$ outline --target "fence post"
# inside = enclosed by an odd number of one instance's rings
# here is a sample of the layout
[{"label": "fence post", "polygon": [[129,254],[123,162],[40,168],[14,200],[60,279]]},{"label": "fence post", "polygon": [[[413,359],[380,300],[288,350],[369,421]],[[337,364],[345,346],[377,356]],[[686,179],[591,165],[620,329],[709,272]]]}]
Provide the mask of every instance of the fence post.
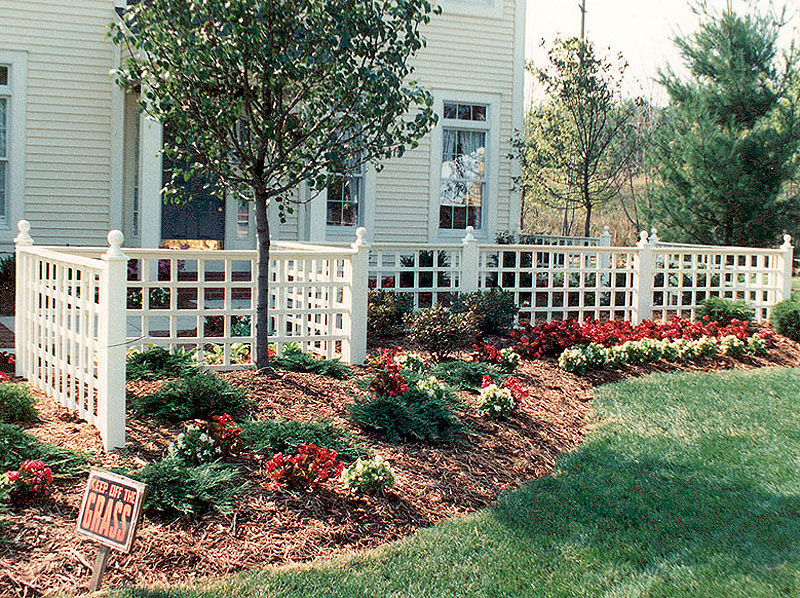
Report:
[{"label": "fence post", "polygon": [[350,245],[353,251],[352,260],[351,300],[350,311],[350,347],[349,364],[362,364],[366,360],[367,348],[368,293],[369,265],[369,251],[370,247],[365,240],[367,231],[364,227],[359,227],[356,231],[356,241]]},{"label": "fence post", "polygon": [[639,324],[644,320],[652,317],[653,273],[653,246],[649,241],[647,232],[643,230],[640,234],[640,240],[637,245],[637,249],[634,259],[634,292],[632,308],[632,324]]},{"label": "fence post", "polygon": [[15,312],[14,327],[15,349],[15,375],[23,377],[27,374],[26,357],[26,346],[29,341],[26,334],[26,316],[29,312],[29,308],[26,302],[28,291],[27,285],[28,279],[25,267],[29,264],[21,258],[20,248],[33,246],[34,242],[29,233],[31,226],[28,220],[20,220],[17,225],[19,233],[14,240],[15,246]]},{"label": "fence post", "polygon": [[461,264],[461,278],[459,286],[459,292],[465,293],[479,290],[479,266],[480,252],[478,244],[474,234],[474,229],[471,225],[466,228],[466,233],[462,241]]},{"label": "fence post", "polygon": [[[609,226],[604,226],[603,232],[598,239],[598,247],[611,247],[611,238]],[[607,252],[600,252],[600,267],[604,270],[610,269],[611,264],[611,254]],[[605,279],[607,278],[604,274]]]},{"label": "fence post", "polygon": [[792,244],[792,238],[788,233],[783,236],[784,241],[780,248],[782,254],[779,260],[779,290],[780,294],[778,298],[781,301],[790,299],[792,294],[792,276],[793,256],[794,248]]},{"label": "fence post", "polygon": [[102,258],[106,265],[100,285],[100,299],[98,331],[98,390],[97,423],[106,450],[125,446],[126,416],[125,362],[126,358],[126,321],[127,258],[121,249],[124,238],[123,233],[118,230],[111,230],[107,237],[109,248]]}]

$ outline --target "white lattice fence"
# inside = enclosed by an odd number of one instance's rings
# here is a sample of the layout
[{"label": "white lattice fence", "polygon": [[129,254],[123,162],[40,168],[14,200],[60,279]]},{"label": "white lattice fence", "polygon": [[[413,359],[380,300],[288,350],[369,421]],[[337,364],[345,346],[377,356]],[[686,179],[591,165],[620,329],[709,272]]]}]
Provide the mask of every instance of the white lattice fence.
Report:
[{"label": "white lattice fence", "polygon": [[525,245],[481,247],[478,270],[480,289],[499,287],[514,294],[520,313],[519,320],[526,321],[565,319],[632,319],[632,309],[635,250],[619,248],[575,247],[549,247],[535,248]]}]

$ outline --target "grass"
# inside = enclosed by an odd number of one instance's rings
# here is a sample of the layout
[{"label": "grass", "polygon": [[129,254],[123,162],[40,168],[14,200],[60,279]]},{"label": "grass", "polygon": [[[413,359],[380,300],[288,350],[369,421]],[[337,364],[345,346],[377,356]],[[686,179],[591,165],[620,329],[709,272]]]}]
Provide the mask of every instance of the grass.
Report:
[{"label": "grass", "polygon": [[617,383],[598,389],[596,403],[599,415],[584,445],[560,459],[555,475],[537,480],[504,497],[496,507],[440,524],[385,548],[355,556],[303,566],[242,574],[192,587],[163,590],[126,590],[122,597],[370,597],[638,597],[755,597],[800,596],[800,370],[771,369],[712,374],[668,374]]}]

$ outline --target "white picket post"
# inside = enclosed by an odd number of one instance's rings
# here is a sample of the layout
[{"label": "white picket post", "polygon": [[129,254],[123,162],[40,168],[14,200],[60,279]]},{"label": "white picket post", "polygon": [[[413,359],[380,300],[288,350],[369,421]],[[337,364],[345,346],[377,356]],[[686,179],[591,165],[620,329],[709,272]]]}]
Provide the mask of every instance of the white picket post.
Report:
[{"label": "white picket post", "polygon": [[125,366],[126,354],[126,298],[127,258],[121,249],[124,238],[123,233],[118,230],[113,230],[108,233],[109,250],[102,256],[105,266],[100,285],[100,314],[98,326],[98,386],[97,425],[100,430],[105,450],[125,446],[126,412]]},{"label": "white picket post", "polygon": [[369,267],[369,245],[366,241],[367,230],[363,227],[359,227],[356,231],[356,241],[351,246],[353,253],[351,257],[352,277],[350,283],[351,296],[350,315],[350,340],[349,357],[345,351],[344,360],[351,364],[362,364],[366,360],[367,350],[368,291]]},{"label": "white picket post", "polygon": [[30,234],[31,224],[26,220],[20,220],[17,225],[19,233],[14,240],[15,246],[15,310],[14,327],[15,349],[15,375],[20,376],[26,376],[26,351],[28,339],[26,332],[26,317],[30,311],[26,301],[29,295],[27,286],[28,282],[27,271],[28,261],[22,258],[20,248],[33,246],[34,242]]},{"label": "white picket post", "polygon": [[[598,239],[598,247],[611,247],[611,238],[609,226],[604,226],[603,232]],[[600,265],[603,270],[610,268],[611,262],[611,254],[608,252],[600,252]]]},{"label": "white picket post", "polygon": [[784,241],[780,248],[782,253],[779,259],[779,283],[778,287],[780,295],[777,299],[781,301],[790,299],[792,294],[792,280],[793,258],[794,248],[792,244],[792,238],[788,233],[783,236]]},{"label": "white picket post", "polygon": [[462,241],[461,262],[461,278],[459,286],[459,291],[464,293],[477,291],[479,288],[479,270],[480,250],[476,239],[474,235],[474,229],[471,225],[466,228],[466,233]]},{"label": "white picket post", "polygon": [[639,324],[644,320],[652,317],[653,275],[653,244],[649,243],[647,231],[641,231],[640,240],[637,244],[637,250],[634,259],[632,317],[633,324]]}]

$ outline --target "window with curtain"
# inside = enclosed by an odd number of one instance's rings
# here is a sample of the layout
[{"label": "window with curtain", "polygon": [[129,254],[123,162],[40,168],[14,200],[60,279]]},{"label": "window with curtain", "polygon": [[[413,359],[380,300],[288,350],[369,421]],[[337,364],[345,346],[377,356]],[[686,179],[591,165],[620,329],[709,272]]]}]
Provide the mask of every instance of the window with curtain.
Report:
[{"label": "window with curtain", "polygon": [[9,76],[8,67],[0,66],[0,221],[5,221],[7,212],[7,202],[9,171],[9,138],[10,134],[9,117],[9,108],[10,100],[8,86],[9,83],[8,78]]},{"label": "window with curtain", "polygon": [[[445,103],[444,107],[439,222],[439,229],[460,230],[472,225],[475,229],[481,229],[486,190],[486,152],[487,132],[485,128],[487,106],[478,105]],[[459,125],[461,120],[473,126]]]},{"label": "window with curtain", "polygon": [[346,173],[336,176],[334,182],[327,187],[327,216],[326,221],[328,226],[339,227],[354,227],[360,224],[359,219],[364,193],[364,175],[363,164]]}]

